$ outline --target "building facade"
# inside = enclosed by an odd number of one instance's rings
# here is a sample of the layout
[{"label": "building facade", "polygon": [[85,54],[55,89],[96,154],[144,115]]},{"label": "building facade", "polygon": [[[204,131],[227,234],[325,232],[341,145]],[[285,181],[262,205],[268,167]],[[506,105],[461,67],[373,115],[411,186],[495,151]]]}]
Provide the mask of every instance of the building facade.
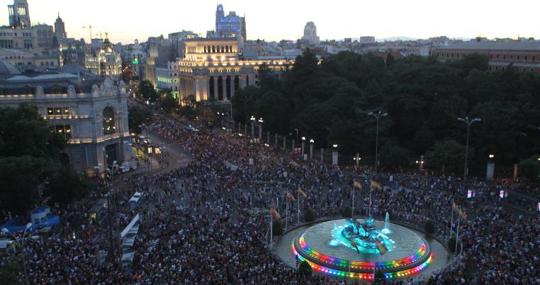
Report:
[{"label": "building facade", "polygon": [[58,69],[61,65],[57,52],[51,53],[45,51],[38,53],[33,52],[28,50],[8,49],[0,49],[0,60],[3,60],[16,67],[19,71],[23,72],[27,70],[33,70],[42,71],[50,69]]},{"label": "building facade", "polygon": [[56,38],[60,41],[68,37],[65,29],[65,25],[63,21],[60,17],[60,15],[58,15],[54,25],[54,30]]},{"label": "building facade", "polygon": [[15,28],[29,28],[33,25],[31,25],[29,10],[29,6],[26,0],[14,0],[14,2],[12,5],[8,5],[9,17],[9,23],[10,27]]},{"label": "building facade", "polygon": [[109,78],[104,80],[92,79],[83,80],[77,75],[62,73],[45,73],[29,76],[22,74],[14,74],[11,69],[5,67],[6,63],[0,61],[0,106],[15,107],[20,104],[27,103],[36,106],[40,115],[48,122],[52,131],[64,136],[67,141],[67,146],[65,150],[73,167],[79,171],[97,171],[102,172],[108,167],[125,162],[132,161],[131,141],[128,126],[128,112],[126,88],[122,81],[115,81]]},{"label": "building facade", "polygon": [[172,90],[175,96],[179,99],[181,104],[188,101],[199,101],[213,100],[222,102],[230,100],[238,90],[247,86],[257,84],[258,72],[261,66],[266,65],[271,72],[280,73],[292,67],[294,61],[282,58],[267,59],[261,58],[245,59],[239,56],[239,42],[234,39],[196,39],[185,41],[185,57],[174,62],[170,62],[168,68],[172,78]]},{"label": "building facade", "polygon": [[489,68],[494,71],[499,70],[503,70],[511,66],[519,70],[527,71],[540,72],[540,41],[505,41],[501,42],[493,41],[478,41],[474,41],[459,43],[439,47],[432,49],[431,54],[442,61],[450,61],[459,60],[468,55],[475,54],[485,55],[489,60]]},{"label": "building facade", "polygon": [[308,22],[305,27],[304,30],[304,34],[302,38],[302,41],[309,43],[307,44],[315,45],[319,45],[320,43],[320,39],[317,35],[317,29],[314,23],[315,22]]},{"label": "building facade", "polygon": [[221,38],[241,38],[241,40],[247,40],[247,31],[246,26],[245,17],[241,17],[237,15],[235,11],[230,11],[226,17],[223,6],[221,4],[217,6],[216,19],[215,36]]},{"label": "building facade", "polygon": [[96,75],[103,76],[110,76],[117,77],[122,74],[122,59],[120,53],[114,50],[113,46],[107,38],[106,38],[101,45],[100,49],[90,49],[85,55],[85,68],[86,68]]}]

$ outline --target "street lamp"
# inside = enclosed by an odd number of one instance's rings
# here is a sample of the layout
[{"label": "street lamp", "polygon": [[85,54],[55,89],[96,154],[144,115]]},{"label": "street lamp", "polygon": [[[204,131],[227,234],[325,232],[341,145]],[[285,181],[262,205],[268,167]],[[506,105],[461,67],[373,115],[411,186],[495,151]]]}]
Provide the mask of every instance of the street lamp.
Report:
[{"label": "street lamp", "polygon": [[332,165],[338,165],[338,144],[333,144],[332,147],[333,147],[332,154]]},{"label": "street lamp", "polygon": [[470,132],[470,128],[472,124],[476,123],[480,123],[482,120],[479,118],[470,118],[467,116],[463,118],[458,117],[457,119],[462,122],[466,124],[466,146],[465,153],[464,174],[464,181],[466,181],[468,174],[468,154],[469,148]]},{"label": "street lamp", "polygon": [[255,120],[256,120],[254,116],[252,115],[250,119],[251,123],[251,136],[253,139],[254,135],[254,128]]},{"label": "street lamp", "polygon": [[305,143],[306,139],[303,135],[303,137],[301,137],[301,142],[302,140],[301,147],[302,157],[304,156],[305,150]]},{"label": "street lamp", "polygon": [[379,123],[380,119],[385,117],[389,114],[380,110],[379,110],[375,112],[369,112],[368,114],[369,116],[373,116],[376,120],[376,141],[375,160],[375,169],[376,173],[378,171],[379,163],[378,151],[379,139]]},{"label": "street lamp", "polygon": [[314,139],[310,139],[310,159],[313,159],[313,151],[314,143],[315,143]]},{"label": "street lamp", "polygon": [[359,164],[362,158],[358,155],[360,154],[358,152],[354,158],[353,156],[353,159],[355,162],[357,169],[359,166]]},{"label": "street lamp", "polygon": [[260,117],[258,121],[259,123],[259,140],[262,140],[263,126],[264,120],[261,118]]}]

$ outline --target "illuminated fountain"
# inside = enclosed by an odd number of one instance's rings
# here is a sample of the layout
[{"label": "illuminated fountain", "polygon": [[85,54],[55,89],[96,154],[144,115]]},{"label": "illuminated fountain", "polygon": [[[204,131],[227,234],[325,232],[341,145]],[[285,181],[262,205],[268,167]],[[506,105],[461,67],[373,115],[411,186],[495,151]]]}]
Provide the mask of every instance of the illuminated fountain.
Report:
[{"label": "illuminated fountain", "polygon": [[291,247],[293,253],[299,261],[307,261],[314,270],[322,273],[339,277],[368,280],[373,280],[376,271],[382,272],[387,279],[407,278],[417,274],[431,263],[432,256],[429,244],[415,232],[405,227],[393,223],[391,232],[388,213],[383,221],[377,221],[372,218],[362,219],[344,219],[325,222],[313,225],[300,233],[297,238],[293,240]]}]

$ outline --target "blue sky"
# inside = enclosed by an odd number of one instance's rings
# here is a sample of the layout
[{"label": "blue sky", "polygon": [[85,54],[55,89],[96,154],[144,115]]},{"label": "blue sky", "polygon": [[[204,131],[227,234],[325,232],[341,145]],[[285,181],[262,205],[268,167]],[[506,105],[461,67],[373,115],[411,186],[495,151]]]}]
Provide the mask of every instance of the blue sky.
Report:
[{"label": "blue sky", "polygon": [[[264,39],[268,40],[297,39],[302,35],[304,26],[307,21],[315,21],[321,39],[342,39],[346,37],[356,38],[366,35],[372,35],[378,38],[401,36],[420,38],[443,35],[454,37],[508,37],[515,38],[519,36],[540,38],[540,0],[454,0],[450,1],[430,0],[335,0],[331,1],[315,0],[221,0],[226,11],[234,10],[241,15],[246,15],[248,39]],[[184,29],[203,34],[214,28],[215,10],[218,0],[94,0],[90,1],[76,0],[28,0],[30,7],[30,14],[33,22],[53,24],[59,11],[66,24],[66,29],[69,37],[89,37],[89,32],[81,27],[89,25],[94,26],[94,34],[108,32],[112,41],[128,43],[136,39],[144,41],[150,36],[165,35],[169,33]],[[0,26],[8,23],[7,5],[13,0],[0,0]]]}]

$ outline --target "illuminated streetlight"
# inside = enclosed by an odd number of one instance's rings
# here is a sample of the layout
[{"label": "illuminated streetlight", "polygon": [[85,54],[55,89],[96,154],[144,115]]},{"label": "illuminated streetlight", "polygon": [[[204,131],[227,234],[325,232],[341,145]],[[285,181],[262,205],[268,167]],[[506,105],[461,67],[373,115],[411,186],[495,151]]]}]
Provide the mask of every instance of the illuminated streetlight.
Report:
[{"label": "illuminated streetlight", "polygon": [[464,177],[464,182],[467,178],[468,174],[468,155],[469,147],[470,129],[471,125],[478,122],[478,123],[482,121],[480,118],[470,118],[467,116],[464,118],[458,118],[458,120],[466,124],[466,145],[465,156]]},{"label": "illuminated streetlight", "polygon": [[389,114],[380,110],[379,110],[375,112],[369,112],[368,114],[369,116],[373,116],[376,120],[376,142],[375,161],[375,170],[378,171],[379,161],[378,155],[379,135],[379,123],[380,119],[385,117]]}]

